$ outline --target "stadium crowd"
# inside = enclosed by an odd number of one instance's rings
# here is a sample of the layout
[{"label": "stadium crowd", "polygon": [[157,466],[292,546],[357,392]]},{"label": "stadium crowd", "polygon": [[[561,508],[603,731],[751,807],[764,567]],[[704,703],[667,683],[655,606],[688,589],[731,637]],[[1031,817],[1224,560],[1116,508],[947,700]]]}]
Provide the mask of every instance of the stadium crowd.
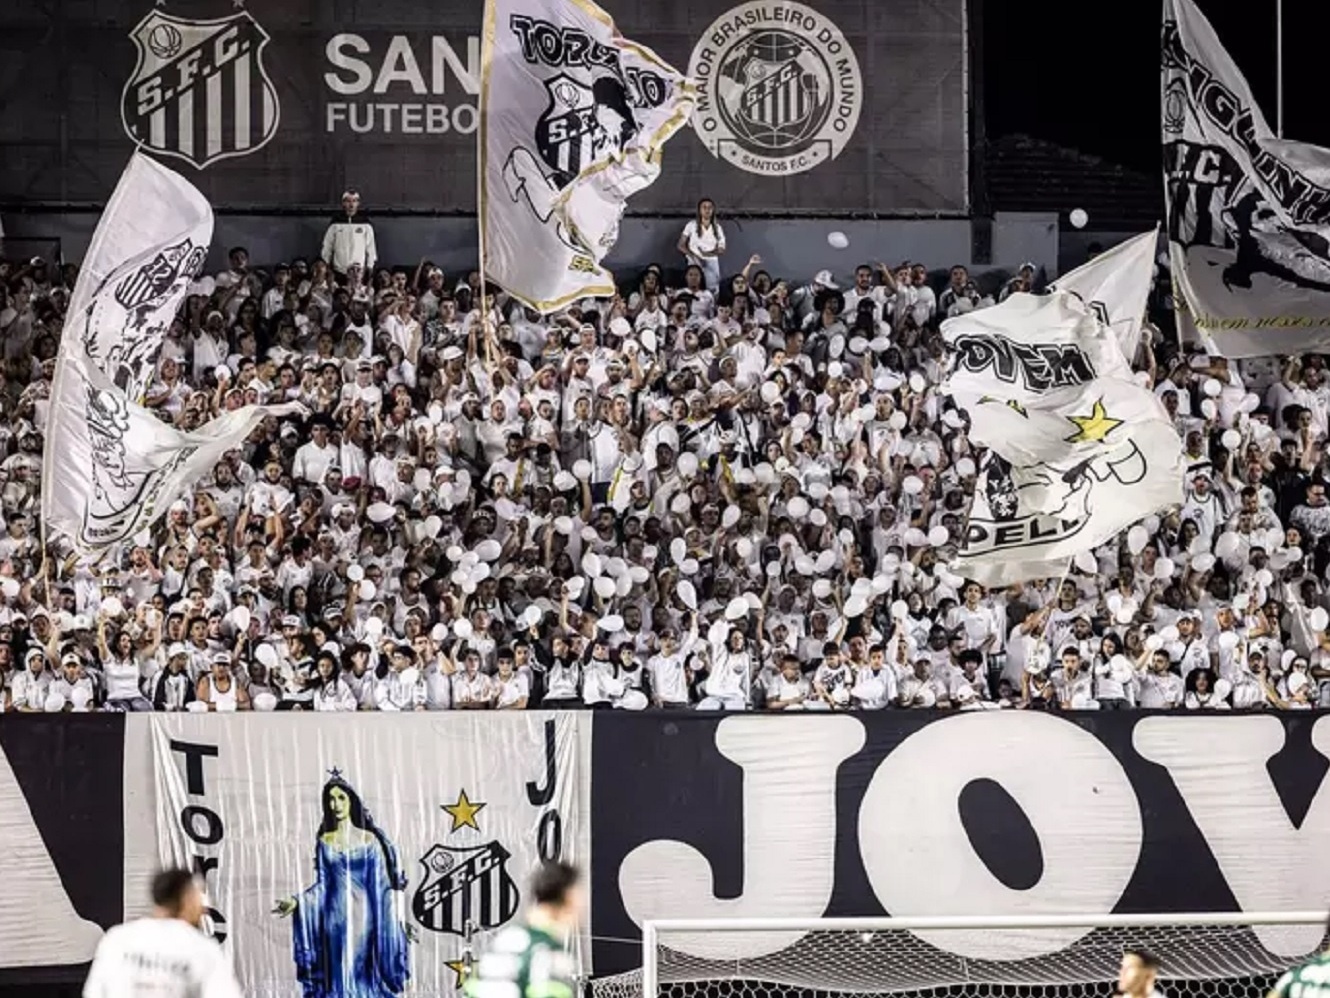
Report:
[{"label": "stadium crowd", "polygon": [[1134,364],[1172,413],[1189,465],[1185,505],[1141,524],[1058,578],[988,592],[950,572],[981,457],[967,439],[967,418],[940,390],[949,369],[939,321],[1031,287],[1033,265],[987,296],[960,265],[934,281],[925,264],[864,262],[849,274],[768,274],[757,255],[735,267],[708,201],[680,236],[678,258],[642,271],[612,300],[582,301],[544,318],[481,290],[479,274],[379,266],[371,222],[350,193],[316,256],[258,269],[238,246],[223,271],[196,281],[169,336],[146,404],[177,427],[197,427],[219,411],[260,402],[302,402],[308,417],[269,420],[130,547],[95,565],[54,541],[43,552],[39,522],[44,417],[61,327],[77,267],[0,259],[0,516],[0,706],[5,710],[408,710],[567,707],[771,709],[992,708],[1306,708],[1330,704],[1330,649],[1322,581],[1330,564],[1330,511],[1324,478],[1330,393],[1321,356],[1241,362],[1183,352],[1151,326]]}]

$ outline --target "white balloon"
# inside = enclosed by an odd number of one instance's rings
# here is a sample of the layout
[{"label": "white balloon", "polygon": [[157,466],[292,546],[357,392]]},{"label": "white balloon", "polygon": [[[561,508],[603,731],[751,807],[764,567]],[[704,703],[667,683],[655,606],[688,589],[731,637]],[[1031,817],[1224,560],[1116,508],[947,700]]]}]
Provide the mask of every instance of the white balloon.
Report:
[{"label": "white balloon", "polygon": [[363,601],[372,600],[377,594],[377,588],[372,580],[364,579],[357,585],[357,594],[359,599]]},{"label": "white balloon", "polygon": [[1203,381],[1202,390],[1205,395],[1212,398],[1218,396],[1222,391],[1222,385],[1217,379],[1209,378]]},{"label": "white balloon", "polygon": [[590,478],[592,471],[592,467],[589,461],[581,459],[573,463],[572,471],[575,477],[580,480],[586,480]]},{"label": "white balloon", "polygon": [[1271,586],[1274,580],[1273,573],[1267,568],[1263,568],[1256,573],[1254,578],[1257,584],[1264,588]]},{"label": "white balloon", "polygon": [[1309,616],[1309,623],[1313,631],[1324,631],[1330,623],[1330,613],[1327,613],[1326,609],[1318,606],[1312,610]]},{"label": "white balloon", "polygon": [[696,474],[699,464],[697,456],[688,450],[679,455],[676,461],[677,469],[682,476],[687,477],[691,477]]},{"label": "white balloon", "polygon": [[744,618],[749,612],[750,608],[747,600],[740,596],[730,600],[725,609],[725,616],[727,620],[738,620]]},{"label": "white balloon", "polygon": [[809,414],[805,412],[800,412],[795,415],[791,421],[791,428],[799,430],[807,430],[811,425],[812,420]]},{"label": "white balloon", "polygon": [[492,562],[498,559],[502,552],[502,545],[495,539],[489,538],[480,542],[475,549],[475,553],[479,559],[488,562]]},{"label": "white balloon", "polygon": [[1200,408],[1203,416],[1207,419],[1213,419],[1216,414],[1216,406],[1212,398],[1206,398],[1201,403]]},{"label": "white balloon", "polygon": [[849,247],[849,240],[847,235],[843,231],[836,230],[827,234],[827,241],[828,245],[837,250],[843,250]]},{"label": "white balloon", "polygon": [[1098,573],[1098,565],[1097,561],[1092,553],[1088,551],[1080,551],[1074,557],[1074,563],[1079,570],[1086,574],[1093,575]]},{"label": "white balloon", "polygon": [[1229,429],[1224,432],[1221,437],[1221,442],[1226,449],[1230,451],[1236,450],[1241,445],[1241,435],[1237,430]]},{"label": "white balloon", "polygon": [[892,412],[888,419],[888,424],[890,428],[898,431],[904,429],[908,421],[908,416],[902,411],[898,409]]},{"label": "white balloon", "polygon": [[466,640],[470,639],[474,634],[474,629],[469,619],[463,618],[458,618],[453,625],[453,632],[459,639]]},{"label": "white balloon", "polygon": [[895,620],[902,620],[908,617],[909,612],[908,605],[905,600],[897,600],[892,603],[890,610],[891,616]]},{"label": "white balloon", "polygon": [[689,610],[697,610],[697,603],[696,591],[691,581],[685,580],[681,580],[677,585],[676,590],[681,601]]},{"label": "white balloon", "polygon": [[1167,580],[1171,578],[1174,573],[1176,567],[1174,562],[1168,558],[1159,558],[1156,562],[1154,573],[1154,577],[1158,580]]},{"label": "white balloon", "polygon": [[739,508],[731,505],[726,507],[722,515],[721,523],[724,528],[733,528],[739,521],[741,514]]},{"label": "white balloon", "polygon": [[1227,558],[1236,553],[1239,548],[1241,541],[1237,534],[1230,532],[1224,532],[1216,541],[1214,547],[1214,554],[1219,558]]},{"label": "white balloon", "polygon": [[940,547],[946,544],[950,538],[950,533],[947,527],[939,525],[929,530],[928,535],[929,543],[934,547]]},{"label": "white balloon", "polygon": [[902,490],[907,494],[912,495],[916,495],[922,492],[924,488],[924,483],[918,476],[910,475],[904,478],[902,482]]},{"label": "white balloon", "polygon": [[922,374],[915,372],[909,376],[908,383],[911,390],[916,393],[920,393],[924,391],[926,386],[926,380]]},{"label": "white balloon", "polygon": [[1069,214],[1069,220],[1072,226],[1077,229],[1081,229],[1087,224],[1089,219],[1088,214],[1083,208],[1074,208]]},{"label": "white balloon", "polygon": [[671,559],[676,565],[682,563],[687,556],[687,545],[683,538],[677,537],[671,541],[669,550]]},{"label": "white balloon", "polygon": [[791,517],[798,520],[808,516],[811,507],[806,499],[801,496],[795,496],[790,501],[788,505],[788,511]]},{"label": "white balloon", "polygon": [[231,622],[236,631],[240,632],[244,632],[249,629],[251,621],[251,612],[247,606],[242,605],[238,605],[230,612]]},{"label": "white balloon", "polygon": [[442,528],[442,520],[436,515],[430,514],[423,522],[423,529],[426,536],[432,539],[437,538]]},{"label": "white balloon", "polygon": [[593,580],[593,587],[596,593],[603,599],[609,599],[616,595],[616,585],[614,580],[606,576],[599,576]]},{"label": "white balloon", "polygon": [[[101,601],[100,608],[103,614],[109,617],[117,617],[122,615],[125,611],[123,604],[119,598],[114,596],[108,596]],[[242,607],[238,607],[237,610],[244,608],[247,614],[249,609]],[[15,595],[17,595],[18,587],[15,583]],[[248,626],[248,622],[239,629],[243,629]]]},{"label": "white balloon", "polygon": [[601,619],[598,626],[607,633],[616,633],[624,630],[624,621],[621,615],[614,614],[608,615]]},{"label": "white balloon", "polygon": [[691,501],[686,492],[680,492],[673,497],[670,505],[671,511],[677,515],[684,515],[688,513],[691,506]]},{"label": "white balloon", "polygon": [[771,404],[779,400],[781,392],[778,384],[774,382],[768,381],[762,384],[760,391],[761,397],[766,403]]},{"label": "white balloon", "polygon": [[832,590],[832,586],[830,581],[826,579],[818,579],[813,583],[812,590],[813,594],[816,598],[824,600],[830,597]]},{"label": "white balloon", "polygon": [[1191,566],[1195,571],[1203,573],[1209,571],[1214,567],[1216,560],[1213,554],[1206,552],[1195,556],[1192,560]]},{"label": "white balloon", "polygon": [[691,558],[687,558],[679,566],[681,572],[686,575],[695,575],[699,570],[700,566],[698,560]]},{"label": "white balloon", "polygon": [[601,575],[603,568],[600,557],[595,552],[588,552],[582,557],[581,564],[583,569],[587,576],[593,579]]},{"label": "white balloon", "polygon": [[1127,541],[1128,549],[1132,555],[1138,555],[1145,548],[1149,541],[1149,534],[1142,525],[1138,524],[1130,528],[1127,537]]},{"label": "white balloon", "polygon": [[1151,652],[1157,651],[1163,644],[1163,640],[1161,636],[1157,634],[1151,634],[1146,638],[1144,643],[1147,650]]},{"label": "white balloon", "polygon": [[1223,631],[1218,638],[1218,643],[1221,648],[1227,651],[1234,649],[1239,643],[1239,636],[1234,631]]},{"label": "white balloon", "polygon": [[847,617],[852,618],[858,617],[863,615],[867,608],[867,603],[861,596],[852,596],[844,605],[844,612]]}]

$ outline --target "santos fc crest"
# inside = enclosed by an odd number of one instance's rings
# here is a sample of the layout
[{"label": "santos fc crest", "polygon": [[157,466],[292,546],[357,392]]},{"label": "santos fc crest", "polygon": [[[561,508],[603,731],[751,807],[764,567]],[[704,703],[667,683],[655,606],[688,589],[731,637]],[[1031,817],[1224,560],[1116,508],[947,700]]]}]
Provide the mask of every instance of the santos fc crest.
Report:
[{"label": "santos fc crest", "polygon": [[122,93],[122,120],[127,134],[138,145],[158,154],[182,159],[201,170],[218,161],[252,154],[269,142],[278,128],[280,109],[277,93],[262,60],[270,36],[247,11],[242,9],[226,17],[208,20],[180,18],[154,9],[129,34],[138,51],[138,62]]},{"label": "santos fc crest", "polygon": [[433,931],[459,935],[496,928],[511,919],[517,912],[520,902],[519,890],[507,867],[511,854],[498,841],[474,848],[457,848],[436,844],[419,860],[427,875],[413,897],[412,908],[416,920]]}]

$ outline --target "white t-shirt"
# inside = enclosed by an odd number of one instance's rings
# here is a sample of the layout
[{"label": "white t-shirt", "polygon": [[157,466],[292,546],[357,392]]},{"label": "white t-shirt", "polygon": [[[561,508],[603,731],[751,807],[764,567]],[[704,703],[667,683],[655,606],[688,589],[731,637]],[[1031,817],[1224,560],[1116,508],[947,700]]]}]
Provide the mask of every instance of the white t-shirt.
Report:
[{"label": "white t-shirt", "polygon": [[709,254],[724,251],[725,243],[723,232],[718,223],[713,222],[709,227],[701,228],[695,219],[689,221],[685,226],[683,233],[691,255],[698,256],[703,253]]},{"label": "white t-shirt", "polygon": [[124,996],[151,995],[155,998],[241,998],[241,992],[228,959],[216,942],[180,919],[145,918],[109,929],[99,945],[83,991],[83,998],[120,998]]}]

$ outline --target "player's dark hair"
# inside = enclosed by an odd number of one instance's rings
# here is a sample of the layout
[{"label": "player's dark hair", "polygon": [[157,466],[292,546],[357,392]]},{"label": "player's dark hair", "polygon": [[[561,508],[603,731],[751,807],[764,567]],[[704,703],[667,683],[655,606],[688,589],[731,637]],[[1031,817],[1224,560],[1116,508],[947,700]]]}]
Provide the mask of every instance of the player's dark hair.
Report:
[{"label": "player's dark hair", "polygon": [[1136,947],[1129,947],[1124,952],[1125,955],[1132,955],[1136,957],[1146,969],[1153,970],[1158,970],[1160,965],[1157,957],[1152,953],[1144,948]]},{"label": "player's dark hair", "polygon": [[568,893],[580,881],[580,873],[573,865],[560,861],[543,863],[532,879],[532,895],[537,904],[563,905],[566,901]]},{"label": "player's dark hair", "polygon": [[160,871],[153,876],[150,889],[153,904],[157,907],[170,912],[175,912],[179,910],[186,895],[195,883],[195,876],[191,871],[181,868],[172,868]]}]

